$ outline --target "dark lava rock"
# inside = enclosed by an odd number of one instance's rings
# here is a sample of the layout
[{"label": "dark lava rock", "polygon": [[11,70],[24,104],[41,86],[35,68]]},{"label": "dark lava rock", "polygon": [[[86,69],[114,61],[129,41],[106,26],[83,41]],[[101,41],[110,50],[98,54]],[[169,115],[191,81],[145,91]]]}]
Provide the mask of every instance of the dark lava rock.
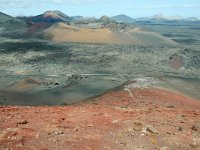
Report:
[{"label": "dark lava rock", "polygon": [[169,108],[174,108],[176,107],[172,104],[168,103],[164,105],[166,106],[164,107]]},{"label": "dark lava rock", "polygon": [[27,124],[29,122],[26,120],[22,120],[18,122],[16,123],[18,124]]},{"label": "dark lava rock", "polygon": [[197,122],[197,123],[193,125],[191,129],[195,131],[196,131],[200,132],[200,122]]}]

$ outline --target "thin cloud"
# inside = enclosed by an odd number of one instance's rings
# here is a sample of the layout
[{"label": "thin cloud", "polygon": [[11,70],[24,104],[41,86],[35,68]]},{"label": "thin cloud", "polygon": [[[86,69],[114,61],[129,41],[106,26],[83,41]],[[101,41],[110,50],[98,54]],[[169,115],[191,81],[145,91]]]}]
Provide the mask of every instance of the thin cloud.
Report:
[{"label": "thin cloud", "polygon": [[47,4],[57,4],[55,5],[64,4],[72,4],[76,5],[85,3],[88,4],[96,3],[104,1],[110,1],[108,0],[100,0],[102,1],[98,0],[40,0],[39,2],[35,0],[28,0],[30,1],[24,0],[1,0],[0,4],[0,8],[9,8],[7,7],[14,8],[27,8],[34,7],[45,6]]},{"label": "thin cloud", "polygon": [[175,5],[165,4],[167,5],[163,4],[159,5],[161,4],[157,4],[153,5],[141,5],[137,6],[133,5],[129,5],[126,7],[131,9],[132,8],[140,8],[147,9],[151,9],[156,8],[154,9],[159,8],[157,9],[161,8],[159,9],[166,8],[200,8],[200,5],[196,4],[187,4]]},{"label": "thin cloud", "polygon": [[1,0],[0,4],[0,8],[14,7],[17,8],[25,8],[31,5],[32,4],[26,1],[20,0]]}]

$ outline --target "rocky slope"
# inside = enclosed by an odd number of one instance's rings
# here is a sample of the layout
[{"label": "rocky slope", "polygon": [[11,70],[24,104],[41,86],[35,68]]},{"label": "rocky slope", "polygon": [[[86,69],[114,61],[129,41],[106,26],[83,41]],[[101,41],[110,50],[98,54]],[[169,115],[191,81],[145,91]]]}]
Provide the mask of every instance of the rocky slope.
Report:
[{"label": "rocky slope", "polygon": [[8,15],[0,12],[0,35],[1,33],[1,32],[6,33],[11,33],[15,34],[13,33],[17,32],[21,33],[28,28],[26,28],[27,26],[25,22],[26,21],[23,21]]},{"label": "rocky slope", "polygon": [[88,150],[103,150],[101,149],[109,150],[113,149],[126,150],[138,149],[149,150],[169,150],[173,149],[180,150],[185,150],[192,149],[196,150],[200,149],[200,124],[199,120],[200,110],[200,101],[191,98],[183,95],[159,88],[133,88],[134,82],[120,90],[110,92],[100,97],[76,105],[59,107],[31,107],[9,106],[1,106],[0,111],[0,119],[1,123],[0,128],[0,149],[36,149],[40,150],[49,149],[68,149],[73,150],[77,149]]}]

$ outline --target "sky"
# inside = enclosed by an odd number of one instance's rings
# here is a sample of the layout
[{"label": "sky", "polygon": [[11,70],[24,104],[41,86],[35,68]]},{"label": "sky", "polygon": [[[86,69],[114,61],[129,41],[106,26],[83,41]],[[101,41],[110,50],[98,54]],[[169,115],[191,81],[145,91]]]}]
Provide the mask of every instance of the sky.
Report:
[{"label": "sky", "polygon": [[168,16],[179,15],[185,17],[190,17],[192,16],[200,18],[200,0],[0,0],[0,12],[2,12],[14,16],[32,16],[40,14],[48,10],[59,10],[67,15],[71,16],[75,16],[79,15],[87,17],[99,17],[103,15],[112,16],[121,14],[125,14],[133,18],[144,17],[152,16],[159,13],[162,13]]}]

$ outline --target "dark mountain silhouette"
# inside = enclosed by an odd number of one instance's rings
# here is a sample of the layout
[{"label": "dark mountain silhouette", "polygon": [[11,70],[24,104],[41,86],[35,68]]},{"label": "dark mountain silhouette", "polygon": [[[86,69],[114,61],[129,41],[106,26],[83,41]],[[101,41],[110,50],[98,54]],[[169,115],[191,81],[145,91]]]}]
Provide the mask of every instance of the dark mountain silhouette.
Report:
[{"label": "dark mountain silhouette", "polygon": [[67,22],[71,21],[71,18],[60,11],[47,11],[42,14],[37,16],[31,17],[27,20],[28,22],[35,23],[52,23],[63,22]]},{"label": "dark mountain silhouette", "polygon": [[134,21],[134,19],[126,15],[122,14],[115,16],[112,17],[112,19],[118,22],[130,22]]},{"label": "dark mountain silhouette", "polygon": [[7,21],[12,19],[14,18],[10,16],[1,12],[0,13],[0,23],[6,22]]},{"label": "dark mountain silhouette", "polygon": [[22,20],[20,20],[11,16],[8,15],[1,12],[0,13],[0,27],[2,31],[7,32],[13,32],[20,31],[20,32],[26,28],[27,26],[26,22]]}]

